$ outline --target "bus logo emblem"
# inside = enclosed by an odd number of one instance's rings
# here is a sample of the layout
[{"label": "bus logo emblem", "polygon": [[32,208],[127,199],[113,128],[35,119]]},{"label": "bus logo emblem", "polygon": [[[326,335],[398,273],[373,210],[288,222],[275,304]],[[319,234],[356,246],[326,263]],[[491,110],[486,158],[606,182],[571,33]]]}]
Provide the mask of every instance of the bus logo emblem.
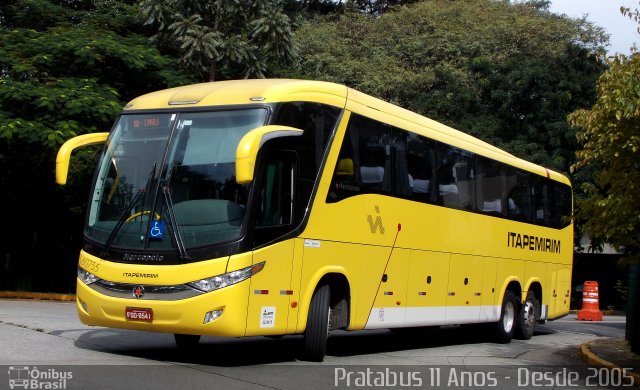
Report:
[{"label": "bus logo emblem", "polygon": [[375,209],[375,211],[377,215],[375,217],[375,221],[374,222],[374,217],[371,215],[367,215],[367,220],[369,224],[371,233],[374,234],[379,230],[380,234],[384,234],[385,233],[385,229],[383,225],[382,219],[380,215],[380,210],[378,206],[376,204]]},{"label": "bus logo emblem", "polygon": [[144,296],[145,290],[144,292],[144,287],[140,285],[137,286],[132,289],[132,294],[135,298],[140,299]]}]

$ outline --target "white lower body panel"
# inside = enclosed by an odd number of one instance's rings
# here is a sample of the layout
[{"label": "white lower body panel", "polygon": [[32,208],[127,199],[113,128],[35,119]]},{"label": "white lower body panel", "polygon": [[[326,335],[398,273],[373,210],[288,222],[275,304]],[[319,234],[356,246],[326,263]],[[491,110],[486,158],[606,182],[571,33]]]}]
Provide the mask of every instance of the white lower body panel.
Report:
[{"label": "white lower body panel", "polygon": [[486,306],[454,306],[448,307],[444,306],[428,307],[408,307],[404,308],[392,307],[373,308],[370,313],[365,329],[381,329],[388,328],[462,324],[471,323],[495,322],[500,319],[500,314],[501,306],[497,305],[490,305]]}]

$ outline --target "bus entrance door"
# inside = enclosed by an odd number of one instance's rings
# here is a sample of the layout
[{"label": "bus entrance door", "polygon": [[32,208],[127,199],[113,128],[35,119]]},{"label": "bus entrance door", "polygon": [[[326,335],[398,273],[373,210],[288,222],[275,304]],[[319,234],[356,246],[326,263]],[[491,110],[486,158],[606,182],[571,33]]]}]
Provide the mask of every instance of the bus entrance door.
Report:
[{"label": "bus entrance door", "polygon": [[257,209],[253,234],[254,246],[260,248],[253,252],[253,265],[265,261],[264,270],[252,277],[249,295],[249,305],[247,313],[247,335],[281,335],[286,333],[287,329],[291,297],[300,293],[291,286],[292,265],[295,245],[294,239],[279,240],[295,227],[297,160],[296,152],[268,149],[266,161],[256,182],[258,189]]}]

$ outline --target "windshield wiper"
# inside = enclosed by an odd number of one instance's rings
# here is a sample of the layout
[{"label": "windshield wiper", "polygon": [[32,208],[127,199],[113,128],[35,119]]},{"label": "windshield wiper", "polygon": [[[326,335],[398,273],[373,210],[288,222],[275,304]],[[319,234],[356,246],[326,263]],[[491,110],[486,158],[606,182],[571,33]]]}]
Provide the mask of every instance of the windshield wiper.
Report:
[{"label": "windshield wiper", "polygon": [[191,260],[191,258],[188,254],[181,235],[179,231],[177,220],[175,216],[174,209],[173,200],[171,196],[171,191],[168,185],[163,185],[162,190],[164,201],[166,205],[169,218],[172,227],[173,237],[176,243],[178,254],[181,260],[186,261]]},{"label": "windshield wiper", "polygon": [[130,212],[135,206],[138,202],[142,195],[145,195],[143,204],[143,208],[146,201],[146,194],[148,193],[150,184],[155,173],[157,163],[154,163],[150,172],[147,180],[144,187],[140,188],[131,200],[121,215],[106,241],[104,248],[102,252],[102,256],[107,256],[115,238],[117,234],[127,220],[130,216]]}]

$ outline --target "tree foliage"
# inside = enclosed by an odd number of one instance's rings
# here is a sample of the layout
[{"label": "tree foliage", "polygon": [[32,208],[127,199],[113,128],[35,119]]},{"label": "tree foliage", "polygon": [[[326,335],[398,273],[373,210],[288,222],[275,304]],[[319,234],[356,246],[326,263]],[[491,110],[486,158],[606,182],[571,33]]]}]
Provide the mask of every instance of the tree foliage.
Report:
[{"label": "tree foliage", "polygon": [[317,18],[303,24],[296,35],[301,49],[301,61],[298,72],[290,75],[343,83],[448,124],[503,147],[526,159],[566,172],[573,161],[577,145],[573,131],[568,128],[565,116],[577,108],[590,106],[595,95],[595,81],[604,68],[600,55],[606,39],[602,30],[583,20],[574,20],[548,13],[546,1],[516,2],[483,0],[455,1],[433,0],[393,8],[390,12],[375,16],[360,12],[347,13],[337,18]]},{"label": "tree foliage", "polygon": [[417,2],[418,0],[319,0],[287,0],[285,3],[285,11],[289,14],[295,16],[309,17],[315,15],[326,15],[333,16],[346,12],[360,12],[375,16],[379,16],[400,6]]},{"label": "tree foliage", "polygon": [[[513,4],[505,0],[354,1],[306,0],[275,1],[135,0],[4,0],[0,5],[0,188],[0,204],[9,233],[0,237],[0,256],[11,259],[14,274],[35,276],[31,281],[18,277],[10,288],[54,290],[72,286],[89,182],[97,149],[77,153],[67,189],[61,191],[53,185],[54,157],[60,142],[75,134],[106,130],[126,100],[146,92],[192,81],[272,75],[320,79],[343,83],[467,131],[506,148],[523,157],[566,172],[576,147],[574,131],[566,126],[566,113],[593,104],[595,81],[604,68],[598,54],[604,41],[602,31],[583,20],[572,20],[548,13],[546,0],[532,0]],[[294,25],[288,14],[301,24],[294,37]],[[178,70],[180,63],[191,71],[188,76]],[[149,45],[148,36],[153,36],[159,51]]]},{"label": "tree foliage", "polygon": [[616,56],[610,61],[608,70],[598,80],[598,99],[590,109],[578,110],[570,115],[570,123],[578,129],[577,136],[583,148],[577,152],[578,162],[573,166],[574,170],[594,172],[593,181],[582,185],[586,197],[578,201],[578,214],[584,222],[586,231],[593,239],[610,243],[618,250],[625,250],[629,256],[637,256],[640,245],[640,214],[637,207],[640,202],[640,53],[635,52],[630,57]]},{"label": "tree foliage", "polygon": [[146,24],[154,26],[158,33],[154,37],[161,48],[178,54],[182,63],[189,69],[197,73],[201,80],[209,80],[235,78],[262,77],[269,73],[270,68],[292,62],[296,55],[296,48],[293,41],[292,24],[289,17],[283,11],[281,1],[267,0],[252,1],[244,0],[227,1],[193,0],[143,0],[142,10],[146,19]]},{"label": "tree foliage", "polygon": [[53,175],[55,155],[61,143],[72,136],[88,132],[107,131],[127,100],[148,91],[186,82],[190,79],[175,70],[178,62],[162,55],[147,44],[147,37],[140,34],[142,22],[135,17],[138,13],[133,1],[103,0],[11,0],[0,5],[0,189],[0,207],[3,211],[4,233],[0,239],[0,255],[11,260],[14,275],[33,275],[30,280],[16,276],[13,288],[51,289],[69,285],[54,279],[62,275],[73,282],[73,270],[82,237],[81,228],[95,150],[80,152],[72,167],[72,176],[67,190],[56,188]]},{"label": "tree foliage", "polygon": [[358,10],[375,16],[379,16],[385,13],[391,11],[395,7],[400,5],[404,5],[416,2],[418,0],[347,0],[346,3],[346,8],[349,8]]}]

